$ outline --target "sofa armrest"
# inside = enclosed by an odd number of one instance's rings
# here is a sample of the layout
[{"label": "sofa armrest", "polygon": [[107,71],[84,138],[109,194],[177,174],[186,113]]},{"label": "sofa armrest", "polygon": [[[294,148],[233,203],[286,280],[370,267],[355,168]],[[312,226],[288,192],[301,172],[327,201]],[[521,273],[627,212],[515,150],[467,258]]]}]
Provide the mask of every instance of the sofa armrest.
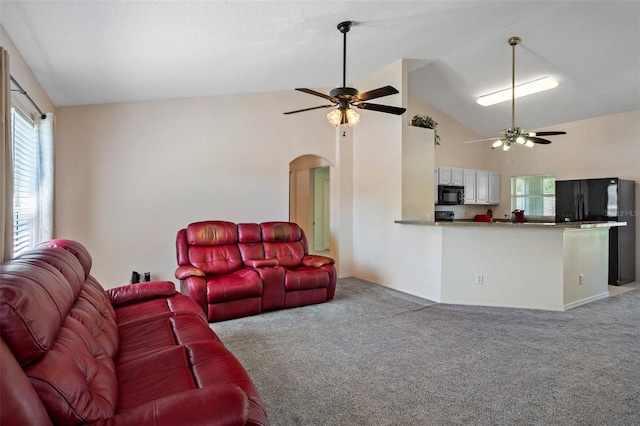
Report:
[{"label": "sofa armrest", "polygon": [[205,276],[205,272],[198,268],[193,266],[181,266],[176,269],[175,276],[178,280],[183,280],[187,278],[192,276],[203,277]]},{"label": "sofa armrest", "polygon": [[245,267],[246,266],[252,268],[256,268],[275,267],[279,266],[279,260],[277,259],[258,259],[254,260],[244,260]]},{"label": "sofa armrest", "polygon": [[187,425],[209,425],[222,426],[243,425],[248,421],[249,403],[247,396],[238,386],[230,384],[214,385],[182,392],[155,400],[129,410],[118,413],[110,418],[90,423],[94,426],[145,425],[164,426]]},{"label": "sofa armrest", "polygon": [[154,281],[128,285],[106,290],[114,307],[121,306],[156,298],[171,296],[177,293],[173,282],[169,281]]},{"label": "sofa armrest", "polygon": [[315,255],[305,255],[302,260],[302,264],[305,266],[318,268],[330,264],[334,264],[335,260],[331,258],[325,256]]}]

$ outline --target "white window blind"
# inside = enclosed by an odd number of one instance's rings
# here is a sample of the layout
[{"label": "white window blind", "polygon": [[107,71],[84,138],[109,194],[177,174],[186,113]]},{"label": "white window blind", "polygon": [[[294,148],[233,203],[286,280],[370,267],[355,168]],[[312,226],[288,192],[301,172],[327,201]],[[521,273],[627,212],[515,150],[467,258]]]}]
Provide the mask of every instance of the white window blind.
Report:
[{"label": "white window blind", "polygon": [[39,171],[39,153],[36,130],[33,122],[27,118],[13,107],[11,112],[12,128],[12,154],[14,170],[14,188],[13,207],[14,211],[13,228],[13,251],[16,256],[34,246],[36,242],[36,233],[38,229]]},{"label": "white window blind", "polygon": [[516,176],[511,178],[511,206],[513,210],[517,209],[524,210],[527,216],[555,216],[555,175],[550,174],[548,175],[540,175]]}]

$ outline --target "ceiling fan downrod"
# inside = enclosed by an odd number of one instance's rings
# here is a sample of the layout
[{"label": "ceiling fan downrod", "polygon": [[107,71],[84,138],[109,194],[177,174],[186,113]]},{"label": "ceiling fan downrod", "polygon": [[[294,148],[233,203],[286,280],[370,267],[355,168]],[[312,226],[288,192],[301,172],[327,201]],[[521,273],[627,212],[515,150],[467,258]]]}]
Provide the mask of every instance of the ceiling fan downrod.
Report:
[{"label": "ceiling fan downrod", "polygon": [[516,36],[509,38],[508,42],[512,47],[512,124],[511,128],[515,129],[515,49],[516,45],[521,44],[521,38]]},{"label": "ceiling fan downrod", "polygon": [[342,87],[346,87],[346,57],[347,39],[347,35],[352,25],[352,21],[345,21],[338,24],[337,28],[343,35],[343,70]]}]

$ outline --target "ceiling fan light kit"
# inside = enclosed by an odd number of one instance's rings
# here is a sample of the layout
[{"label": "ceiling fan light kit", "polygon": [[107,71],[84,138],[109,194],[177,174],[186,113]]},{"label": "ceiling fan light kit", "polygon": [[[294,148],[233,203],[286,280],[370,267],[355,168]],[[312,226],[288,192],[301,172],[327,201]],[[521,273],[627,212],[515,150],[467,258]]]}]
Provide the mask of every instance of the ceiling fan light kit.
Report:
[{"label": "ceiling fan light kit", "polygon": [[360,116],[352,107],[397,115],[403,114],[407,109],[392,106],[368,103],[366,101],[399,93],[396,89],[391,86],[386,86],[366,92],[360,93],[356,88],[346,87],[346,41],[347,35],[352,25],[352,21],[345,21],[338,24],[337,28],[343,35],[343,76],[342,87],[335,88],[327,95],[310,89],[302,88],[296,88],[296,90],[326,99],[332,102],[332,104],[324,105],[297,110],[283,113],[286,115],[323,108],[337,107],[326,115],[330,124],[337,127],[343,124],[354,126],[358,124],[360,120]]},{"label": "ceiling fan light kit", "polygon": [[350,108],[348,108],[343,112],[340,108],[336,108],[327,114],[327,118],[330,124],[336,127],[340,126],[342,124],[347,124],[352,127],[358,124],[360,120],[360,116],[357,112]]},{"label": "ceiling fan light kit", "polygon": [[[515,143],[530,148],[538,144],[549,144],[552,142],[539,136],[549,136],[567,134],[563,131],[559,131],[529,132],[520,127],[516,127],[515,122],[515,100],[517,96],[517,92],[515,82],[515,47],[522,42],[520,38],[515,36],[508,39],[508,43],[512,48],[512,86],[510,90],[512,111],[512,118],[511,127],[504,129],[499,137],[466,142],[466,143],[483,141],[494,140],[491,149],[502,147],[503,151],[509,150],[512,144]],[[558,86],[557,81],[550,77],[546,78],[534,81],[539,86],[546,85],[547,89]],[[529,91],[527,94],[537,93]],[[524,96],[522,90],[520,96]],[[517,87],[524,87],[524,84]],[[478,103],[482,104],[478,98]]]}]

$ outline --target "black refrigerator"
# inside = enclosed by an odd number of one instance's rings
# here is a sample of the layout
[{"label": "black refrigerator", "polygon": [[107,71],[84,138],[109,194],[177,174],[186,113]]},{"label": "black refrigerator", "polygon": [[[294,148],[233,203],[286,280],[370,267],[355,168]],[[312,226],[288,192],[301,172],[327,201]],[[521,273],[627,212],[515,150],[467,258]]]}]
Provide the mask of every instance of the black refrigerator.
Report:
[{"label": "black refrigerator", "polygon": [[622,285],[635,280],[635,229],[635,218],[637,214],[635,203],[635,181],[625,180],[617,178],[601,178],[599,179],[589,179],[556,181],[556,222],[595,221],[614,221],[627,222],[626,226],[610,228],[609,239],[609,285]]}]

